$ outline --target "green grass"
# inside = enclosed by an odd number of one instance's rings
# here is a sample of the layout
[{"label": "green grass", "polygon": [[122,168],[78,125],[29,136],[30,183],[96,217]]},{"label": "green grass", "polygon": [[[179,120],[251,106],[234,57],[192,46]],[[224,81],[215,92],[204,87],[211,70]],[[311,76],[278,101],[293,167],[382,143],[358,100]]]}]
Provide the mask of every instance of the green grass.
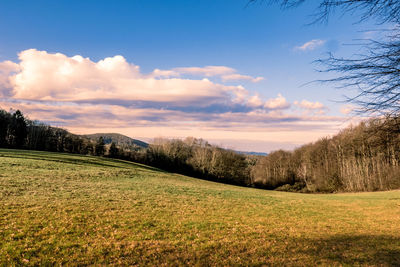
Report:
[{"label": "green grass", "polygon": [[400,191],[348,194],[314,195],[269,191],[225,185],[165,172],[139,164],[102,158],[45,152],[0,149],[0,265],[47,265],[54,264],[83,265],[89,264],[144,265],[299,265],[307,266],[324,265],[359,265],[400,266]]}]

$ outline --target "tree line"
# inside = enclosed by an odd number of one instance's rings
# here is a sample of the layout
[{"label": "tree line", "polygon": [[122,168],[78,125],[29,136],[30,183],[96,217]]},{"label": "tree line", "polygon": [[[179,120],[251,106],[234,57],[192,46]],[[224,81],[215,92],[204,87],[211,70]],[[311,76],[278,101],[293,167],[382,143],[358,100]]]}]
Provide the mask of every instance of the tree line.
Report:
[{"label": "tree line", "polygon": [[60,128],[54,127],[38,121],[33,121],[25,118],[21,111],[18,110],[9,112],[0,109],[0,147],[5,148],[11,148],[35,150],[75,153],[95,155],[104,155],[104,147],[97,145],[90,140],[74,134],[69,133],[68,131]]},{"label": "tree line", "polygon": [[362,122],[358,125],[347,128],[331,138],[323,138],[316,142],[302,146],[292,151],[276,151],[261,159],[252,170],[253,182],[269,188],[276,188],[283,190],[309,192],[366,191],[387,190],[400,188],[400,129],[399,118],[388,117],[383,119],[372,119]]},{"label": "tree line", "polygon": [[44,123],[27,119],[19,110],[8,112],[0,109],[0,147],[59,152],[76,153],[86,155],[104,156],[137,162],[160,168],[165,170],[201,178],[239,185],[250,185],[248,162],[247,157],[241,154],[214,146],[201,139],[189,138],[182,140],[155,139],[154,143],[145,148],[134,145],[129,146],[125,145],[120,146],[113,143],[106,145],[102,136],[96,140],[83,136],[73,134],[64,129],[53,127]]},{"label": "tree line", "polygon": [[277,150],[265,156],[246,155],[210,144],[206,140],[190,137],[182,140],[178,139],[166,139],[158,138],[146,148],[135,146],[119,146],[114,143],[106,144],[101,136],[96,140],[70,133],[66,130],[58,128],[36,121],[32,121],[24,117],[20,111],[7,112],[0,109],[0,147],[38,150],[73,153],[112,157],[137,162],[160,168],[164,170],[215,181],[245,186],[288,191],[309,192],[374,191],[400,188],[400,118],[390,117],[369,120],[343,130],[338,134],[330,138],[322,138],[316,142],[304,145],[292,151]]}]

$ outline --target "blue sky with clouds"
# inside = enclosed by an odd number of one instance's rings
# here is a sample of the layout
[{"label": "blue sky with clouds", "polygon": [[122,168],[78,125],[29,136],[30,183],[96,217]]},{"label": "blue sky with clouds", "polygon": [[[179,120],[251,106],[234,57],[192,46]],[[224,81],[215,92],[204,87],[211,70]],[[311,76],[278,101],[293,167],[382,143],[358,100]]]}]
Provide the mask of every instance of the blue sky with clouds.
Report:
[{"label": "blue sky with clouds", "polygon": [[369,31],[377,28],[370,22],[356,24],[355,16],[332,16],[328,23],[310,24],[317,1],[311,1],[295,9],[283,10],[277,5],[255,4],[248,5],[246,0],[164,1],[160,0],[104,1],[99,0],[73,1],[16,1],[2,0],[0,6],[0,108],[21,108],[29,117],[54,123],[78,133],[114,131],[138,138],[197,136],[225,146],[243,150],[269,151],[280,148],[291,148],[322,136],[335,133],[349,121],[344,104],[338,102],[346,92],[335,89],[333,84],[306,83],[330,76],[314,71],[319,67],[311,62],[332,52],[339,56],[349,56],[359,49],[351,44],[357,39],[367,37]]}]

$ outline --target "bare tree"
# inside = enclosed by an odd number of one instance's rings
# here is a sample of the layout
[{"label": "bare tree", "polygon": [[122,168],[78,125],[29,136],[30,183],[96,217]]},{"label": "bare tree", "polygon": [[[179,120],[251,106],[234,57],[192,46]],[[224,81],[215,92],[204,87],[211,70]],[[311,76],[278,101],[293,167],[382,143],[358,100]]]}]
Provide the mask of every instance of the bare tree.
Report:
[{"label": "bare tree", "polygon": [[[380,41],[374,40],[364,40],[362,44],[364,53],[357,55],[351,58],[339,58],[330,54],[328,58],[315,61],[321,64],[322,69],[319,71],[337,73],[338,77],[328,80],[324,80],[321,82],[336,82],[340,88],[356,89],[358,92],[355,96],[347,97],[347,102],[357,104],[356,112],[372,115],[377,115],[398,116],[400,113],[400,30],[399,26],[400,14],[400,0],[321,0],[315,2],[317,6],[314,15],[313,23],[327,21],[330,15],[336,11],[342,14],[355,14],[359,16],[356,22],[361,22],[368,19],[374,19],[377,24],[389,23],[392,29],[386,30],[381,30],[383,36]],[[280,4],[282,8],[288,8],[295,7],[305,2],[305,0],[249,0],[249,3],[255,3]]]},{"label": "bare tree", "polygon": [[[338,10],[343,14],[350,13],[360,12],[360,17],[357,21],[362,21],[371,18],[376,18],[378,23],[392,22],[399,23],[400,9],[400,1],[396,0],[318,0],[320,1],[309,0],[308,2],[312,2],[316,3],[316,10],[313,15],[315,20],[314,22],[323,21],[327,20],[331,14]],[[304,3],[307,1],[305,0],[249,0],[249,4],[261,3],[270,4],[278,4],[284,9],[296,7]]]},{"label": "bare tree", "polygon": [[331,55],[328,59],[317,60],[326,68],[322,71],[341,73],[338,77],[328,80],[328,82],[337,82],[341,88],[355,88],[359,91],[355,96],[346,98],[348,102],[355,103],[359,108],[354,111],[360,113],[367,113],[373,115],[379,115],[398,116],[400,112],[400,37],[397,32],[390,40],[384,41],[376,41],[370,40],[365,46],[366,53],[362,55],[358,55],[356,59],[337,58]]}]

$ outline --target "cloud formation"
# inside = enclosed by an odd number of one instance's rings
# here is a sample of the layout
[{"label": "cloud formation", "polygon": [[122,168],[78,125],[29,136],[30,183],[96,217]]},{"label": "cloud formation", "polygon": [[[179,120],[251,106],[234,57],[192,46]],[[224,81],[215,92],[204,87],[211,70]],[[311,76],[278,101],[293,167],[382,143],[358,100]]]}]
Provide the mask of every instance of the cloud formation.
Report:
[{"label": "cloud formation", "polygon": [[345,115],[347,115],[351,114],[355,112],[355,107],[353,105],[347,104],[346,105],[342,105],[340,109],[340,112]]},{"label": "cloud formation", "polygon": [[[1,62],[1,74],[0,78],[2,95],[10,94],[11,87],[13,99],[43,101],[73,102],[100,104],[142,105],[146,104],[158,107],[167,106],[181,106],[202,107],[219,105],[232,106],[252,107],[254,98],[244,87],[220,84],[210,81],[207,77],[219,75],[228,79],[253,79],[252,77],[236,74],[234,69],[222,66],[210,66],[203,68],[194,67],[186,68],[178,68],[168,71],[154,70],[151,75],[141,73],[139,66],[127,62],[124,57],[120,56],[109,57],[96,62],[78,55],[70,57],[60,53],[53,54],[32,49],[20,52],[19,56],[20,64],[9,61]],[[178,76],[184,73],[202,75],[202,79],[194,79],[175,77],[171,78],[162,76]],[[254,79],[260,81],[260,77]]]},{"label": "cloud formation", "polygon": [[314,39],[312,40],[307,42],[300,46],[296,46],[294,49],[294,50],[307,51],[315,50],[317,48],[325,44],[327,42],[324,40],[318,39]]},{"label": "cloud formation", "polygon": [[273,110],[277,109],[278,110],[286,109],[290,107],[290,105],[286,100],[281,94],[277,94],[279,95],[275,98],[274,98],[267,100],[265,104],[264,103],[264,108],[268,109]]},{"label": "cloud formation", "polygon": [[319,114],[325,114],[328,109],[326,106],[321,103],[317,101],[316,102],[312,102],[307,100],[302,100],[301,102],[297,101],[294,101],[293,104],[298,107],[304,110],[306,110],[306,112],[311,112]]},{"label": "cloud formation", "polygon": [[[237,99],[243,98],[243,95],[248,94],[242,87],[225,85],[212,82],[206,78],[198,79],[176,78],[159,78],[163,76],[178,76],[184,73],[201,75],[207,77],[218,75],[222,75],[235,72],[231,68],[220,66],[210,66],[203,68],[179,68],[169,71],[155,70],[151,76],[140,73],[140,67],[127,62],[124,57],[120,56],[109,57],[97,62],[78,56],[69,57],[61,53],[51,54],[44,51],[38,51],[33,48],[19,53],[20,64],[4,61],[0,67],[5,75],[0,76],[4,88],[13,86],[13,97],[17,99],[51,101],[72,101],[103,103],[119,101],[143,101],[169,103],[176,105],[211,105],[211,104],[232,102],[232,98]],[[11,71],[19,70],[16,74],[6,78]],[[253,79],[249,76],[237,77],[235,79]]]},{"label": "cloud formation", "polygon": [[247,75],[242,75],[237,73],[234,73],[230,74],[222,75],[221,78],[224,81],[228,81],[245,80],[250,81],[254,83],[260,82],[261,81],[265,79],[262,77],[254,77]]},{"label": "cloud formation", "polygon": [[5,62],[0,62],[0,97],[6,97],[10,95],[12,93],[10,92],[12,89],[12,85],[9,79],[11,75],[19,70],[19,65],[13,62],[9,61],[3,61]]},{"label": "cloud formation", "polygon": [[[226,85],[224,81],[248,80],[254,82],[263,79],[240,74],[233,68],[218,66],[176,68],[169,70],[156,69],[149,73],[142,73],[139,66],[128,62],[125,58],[119,55],[106,58],[96,62],[79,55],[71,57],[61,53],[52,53],[30,49],[19,53],[19,62],[6,61],[0,62],[0,108],[7,109],[11,108],[20,109],[32,119],[39,119],[56,126],[64,127],[82,133],[92,132],[98,129],[117,131],[133,136],[138,132],[148,132],[150,136],[161,135],[193,135],[206,138],[224,138],[228,132],[233,133],[231,138],[239,138],[242,132],[242,139],[261,138],[265,132],[283,132],[287,133],[302,132],[306,133],[311,129],[317,134],[329,134],[336,125],[342,122],[343,118],[327,116],[322,113],[327,109],[320,103],[304,100],[291,103],[281,94],[271,98],[266,98],[257,93],[252,93],[241,85]],[[300,143],[311,136],[306,134],[302,138],[298,134],[292,141],[287,138],[285,142]],[[310,113],[299,113],[292,109],[296,107],[314,111]],[[210,81],[211,77],[220,77],[221,82]],[[124,129],[130,129],[136,133],[124,132]],[[271,139],[279,136],[270,134]]]},{"label": "cloud formation", "polygon": [[316,110],[323,109],[326,107],[323,104],[317,101],[318,102],[313,102],[305,100],[300,101],[302,102],[296,101],[294,101],[294,103],[295,105],[305,109]]},{"label": "cloud formation", "polygon": [[229,67],[223,66],[206,66],[204,67],[186,67],[174,68],[170,70],[165,70],[155,69],[148,77],[162,78],[169,77],[181,77],[185,75],[199,76],[206,77],[220,77],[222,81],[239,81],[237,80],[249,81],[255,83],[262,81],[265,78],[261,77],[254,77],[237,73],[237,70]]},{"label": "cloud formation", "polygon": [[117,56],[106,58],[97,62],[78,56],[69,57],[61,53],[52,54],[42,51],[31,49],[19,53],[20,64],[19,65],[20,71],[8,79],[13,88],[13,97],[17,99],[51,101],[78,102],[89,101],[93,103],[106,103],[110,101],[141,101],[170,102],[183,104],[194,103],[206,103],[222,101],[226,100],[236,89],[232,86],[226,86],[213,83],[206,79],[196,80],[171,78],[165,79],[148,78],[141,74],[138,66],[129,63],[121,56]]},{"label": "cloud formation", "polygon": [[205,76],[207,77],[218,76],[234,73],[236,72],[236,70],[232,68],[223,66],[208,66],[204,67],[185,67],[172,69],[175,71],[180,74],[187,74]]}]

